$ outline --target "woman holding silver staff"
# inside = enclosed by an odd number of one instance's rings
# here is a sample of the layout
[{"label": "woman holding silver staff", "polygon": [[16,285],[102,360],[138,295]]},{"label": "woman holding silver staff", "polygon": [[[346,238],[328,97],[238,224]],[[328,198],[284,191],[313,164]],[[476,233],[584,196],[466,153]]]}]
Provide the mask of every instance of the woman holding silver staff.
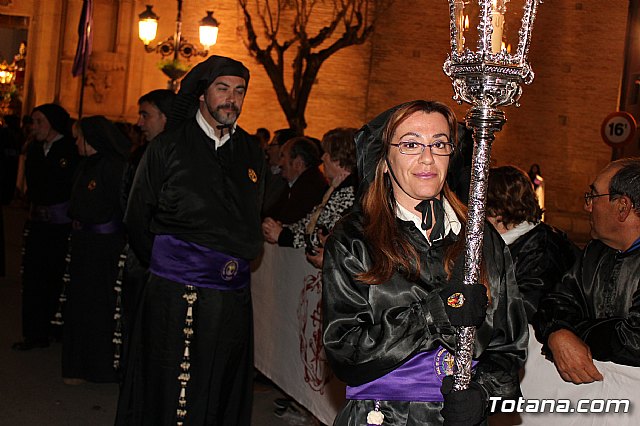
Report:
[{"label": "woman holding silver staff", "polygon": [[[335,425],[379,425],[477,425],[486,421],[490,397],[515,398],[519,397],[518,372],[525,359],[528,335],[525,311],[515,282],[511,260],[501,238],[490,226],[486,227],[479,283],[468,287],[463,284],[466,209],[445,184],[450,158],[455,149],[457,123],[453,112],[443,104],[431,101],[412,101],[388,110],[363,127],[356,137],[362,197],[354,211],[337,224],[324,249],[323,290],[324,345],[327,357],[337,376],[347,383],[347,404],[335,419]],[[474,371],[469,389],[452,392],[452,373],[456,326],[477,326],[474,356]]]}]

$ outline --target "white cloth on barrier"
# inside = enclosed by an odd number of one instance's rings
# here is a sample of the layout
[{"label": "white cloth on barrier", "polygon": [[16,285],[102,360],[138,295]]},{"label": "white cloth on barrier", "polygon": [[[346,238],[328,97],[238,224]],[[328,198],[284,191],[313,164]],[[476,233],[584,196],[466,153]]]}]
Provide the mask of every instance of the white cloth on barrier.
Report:
[{"label": "white cloth on barrier", "polygon": [[560,399],[571,400],[571,408],[576,408],[579,400],[590,400],[584,407],[589,407],[592,403],[595,408],[601,409],[600,402],[592,402],[601,400],[605,400],[620,399],[630,400],[629,412],[591,413],[521,413],[522,425],[531,426],[604,426],[608,425],[625,426],[635,426],[640,425],[640,396],[637,390],[640,383],[640,368],[606,362],[594,361],[595,365],[604,377],[604,381],[578,385],[564,381],[558,373],[553,363],[546,359],[541,353],[542,345],[536,340],[533,328],[530,325],[530,333],[528,358],[525,367],[525,372],[521,384],[522,393],[525,400],[538,399]]},{"label": "white cloth on barrier", "polygon": [[254,363],[256,368],[325,424],[332,424],[337,412],[345,404],[345,385],[332,374],[325,357],[322,345],[321,290],[321,272],[306,261],[303,249],[294,249],[266,244],[263,256],[252,265],[252,295],[254,311],[255,357]]}]

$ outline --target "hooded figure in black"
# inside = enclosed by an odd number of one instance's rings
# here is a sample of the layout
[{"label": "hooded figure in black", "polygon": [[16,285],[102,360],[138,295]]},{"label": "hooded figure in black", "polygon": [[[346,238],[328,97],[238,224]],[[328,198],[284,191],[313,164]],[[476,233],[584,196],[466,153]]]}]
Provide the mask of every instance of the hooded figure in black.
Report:
[{"label": "hooded figure in black", "polygon": [[119,400],[116,425],[202,425],[206,424],[249,425],[251,416],[253,369],[253,340],[249,261],[258,256],[263,245],[260,216],[266,167],[264,156],[257,141],[235,123],[242,107],[249,80],[249,71],[242,63],[226,57],[212,56],[192,69],[183,80],[165,131],[150,143],[136,173],[125,216],[131,246],[141,263],[149,266],[150,277],[143,291],[132,333],[125,377]]},{"label": "hooded figure in black", "polygon": [[27,187],[27,197],[30,203],[30,212],[25,231],[22,285],[22,323],[24,340],[13,345],[13,350],[29,350],[35,348],[49,346],[49,337],[59,338],[59,331],[51,326],[62,286],[71,220],[68,215],[69,203],[73,178],[79,157],[70,132],[70,117],[64,108],[55,104],[42,104],[32,111],[34,141],[28,147],[25,163],[25,175]]},{"label": "hooded figure in black", "polygon": [[[466,209],[445,183],[450,157],[455,149],[457,123],[453,112],[443,104],[430,101],[413,101],[394,107],[363,127],[356,137],[359,170],[362,181],[360,202],[335,227],[325,246],[323,272],[323,297],[324,347],[329,362],[337,376],[347,384],[347,405],[337,416],[334,425],[483,425],[490,410],[489,397],[515,398],[519,396],[518,371],[525,359],[528,333],[525,312],[515,281],[511,259],[503,242],[490,226],[485,226],[480,283],[465,286],[462,279]],[[452,372],[457,326],[477,326],[472,379],[468,389],[452,392]]]},{"label": "hooded figure in black", "polygon": [[122,221],[123,214],[120,203],[121,182],[129,151],[130,143],[124,134],[110,121],[101,115],[81,119],[74,124],[74,133],[79,154],[82,158],[74,180],[69,215],[73,219],[70,246],[70,281],[67,286],[63,317],[62,375],[66,384],[77,384],[86,380],[94,382],[116,382],[116,373],[114,367],[114,345],[112,341],[116,324],[114,317],[119,290],[118,277],[120,269],[119,260],[126,241]]}]

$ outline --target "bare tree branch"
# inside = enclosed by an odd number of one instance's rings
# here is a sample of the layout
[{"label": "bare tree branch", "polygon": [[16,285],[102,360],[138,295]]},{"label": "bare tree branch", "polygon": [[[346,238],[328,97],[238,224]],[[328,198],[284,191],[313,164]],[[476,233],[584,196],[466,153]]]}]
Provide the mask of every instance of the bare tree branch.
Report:
[{"label": "bare tree branch", "polygon": [[[280,104],[291,128],[302,134],[306,126],[305,113],[310,94],[322,64],[335,53],[347,47],[364,43],[373,32],[376,17],[389,7],[394,0],[238,0],[244,15],[246,33],[244,43],[251,55],[255,57],[264,68],[270,78]],[[317,17],[319,4],[332,4],[332,12],[327,21],[315,34],[310,34],[309,29],[318,25],[311,20]],[[291,84],[288,89],[285,80],[285,59],[290,57],[291,71]],[[262,28],[263,37],[260,41],[253,24],[252,14],[256,16]],[[286,21],[291,25],[291,34],[286,36],[283,26]],[[290,48],[295,46],[295,51],[287,53]]]}]

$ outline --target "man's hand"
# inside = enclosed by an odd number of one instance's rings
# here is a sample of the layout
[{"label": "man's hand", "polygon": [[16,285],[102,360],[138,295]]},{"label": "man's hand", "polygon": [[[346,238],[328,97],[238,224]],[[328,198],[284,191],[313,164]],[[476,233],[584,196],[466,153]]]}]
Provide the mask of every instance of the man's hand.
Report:
[{"label": "man's hand", "polygon": [[593,360],[589,347],[577,336],[572,332],[566,329],[560,329],[550,334],[548,341],[549,348],[552,352],[555,365],[560,375],[565,381],[577,384],[590,383],[596,381],[602,381],[603,377],[594,364]]},{"label": "man's hand", "polygon": [[262,226],[262,230],[264,237],[266,241],[272,244],[277,244],[279,236],[282,230],[282,224],[269,217],[264,219]]}]

